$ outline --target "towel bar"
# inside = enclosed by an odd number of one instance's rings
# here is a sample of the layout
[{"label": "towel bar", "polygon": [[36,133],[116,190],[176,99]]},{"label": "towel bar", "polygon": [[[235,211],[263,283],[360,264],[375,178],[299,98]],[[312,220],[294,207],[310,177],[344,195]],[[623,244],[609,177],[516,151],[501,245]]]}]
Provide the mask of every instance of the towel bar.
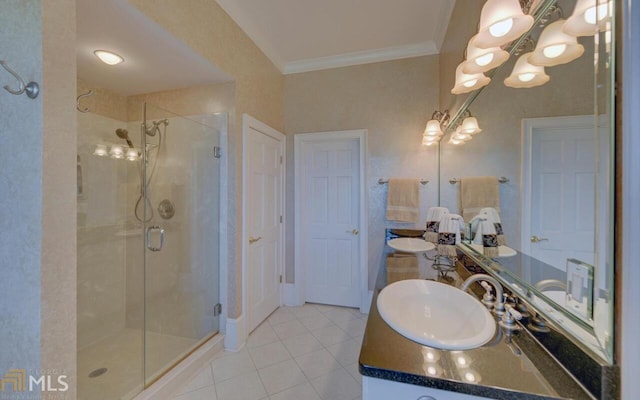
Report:
[{"label": "towel bar", "polygon": [[[387,184],[389,182],[388,178],[387,180],[381,178],[378,180],[378,184],[383,185],[383,184]],[[424,179],[420,179],[420,183],[423,185],[425,185],[430,181],[425,179]]]},{"label": "towel bar", "polygon": [[[450,184],[455,184],[461,181],[461,178],[451,178],[449,181]],[[509,182],[509,179],[505,177],[499,177],[498,180],[499,183],[504,183],[502,184]]]}]

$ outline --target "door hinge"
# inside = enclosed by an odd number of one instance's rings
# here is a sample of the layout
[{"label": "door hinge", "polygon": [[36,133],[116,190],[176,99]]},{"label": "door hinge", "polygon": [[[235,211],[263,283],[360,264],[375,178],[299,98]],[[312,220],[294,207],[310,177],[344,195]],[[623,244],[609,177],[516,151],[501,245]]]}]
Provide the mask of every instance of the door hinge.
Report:
[{"label": "door hinge", "polygon": [[280,164],[284,163],[283,162],[283,156],[280,156]]},{"label": "door hinge", "polygon": [[282,283],[283,282],[283,278],[281,274],[279,277],[279,282]]},{"label": "door hinge", "polygon": [[221,151],[221,147],[217,146],[214,146],[213,151],[213,156],[216,158],[221,158],[222,153]]},{"label": "door hinge", "polygon": [[214,306],[214,317],[219,316],[222,312],[222,305],[219,303]]},{"label": "door hinge", "polygon": [[279,222],[282,223],[283,223],[283,216],[280,216],[279,218]]}]

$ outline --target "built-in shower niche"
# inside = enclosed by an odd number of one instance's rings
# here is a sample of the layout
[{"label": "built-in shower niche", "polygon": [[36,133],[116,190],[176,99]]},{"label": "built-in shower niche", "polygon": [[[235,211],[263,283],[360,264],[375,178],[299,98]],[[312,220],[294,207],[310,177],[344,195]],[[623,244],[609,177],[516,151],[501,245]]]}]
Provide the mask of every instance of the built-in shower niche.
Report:
[{"label": "built-in shower niche", "polygon": [[[167,93],[137,97],[120,95],[79,81],[78,94],[93,90],[93,95],[82,100],[90,112],[78,112],[78,166],[80,173],[78,200],[78,344],[79,398],[95,400],[133,397],[219,329],[219,319],[215,306],[219,301],[221,159],[214,157],[214,147],[219,146],[221,135],[226,135],[228,116],[224,113],[202,113],[184,117],[148,104],[149,98],[166,98]],[[222,88],[211,88],[211,94],[234,89],[232,84]],[[189,89],[183,89],[169,98],[185,97]],[[160,229],[164,237],[160,247]]]}]

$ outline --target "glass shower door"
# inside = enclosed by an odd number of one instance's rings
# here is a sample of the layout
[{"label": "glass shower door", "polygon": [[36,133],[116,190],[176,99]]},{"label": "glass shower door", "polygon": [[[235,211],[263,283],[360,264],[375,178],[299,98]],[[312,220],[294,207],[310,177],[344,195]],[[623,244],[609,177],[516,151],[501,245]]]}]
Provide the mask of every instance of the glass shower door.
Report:
[{"label": "glass shower door", "polygon": [[144,104],[144,122],[141,127],[142,147],[141,151],[142,165],[143,198],[139,209],[143,214],[144,225],[145,313],[145,383],[149,385],[219,330],[219,304],[220,224],[220,161],[218,157],[220,133],[216,126],[222,116],[211,115],[186,118],[148,104]]}]

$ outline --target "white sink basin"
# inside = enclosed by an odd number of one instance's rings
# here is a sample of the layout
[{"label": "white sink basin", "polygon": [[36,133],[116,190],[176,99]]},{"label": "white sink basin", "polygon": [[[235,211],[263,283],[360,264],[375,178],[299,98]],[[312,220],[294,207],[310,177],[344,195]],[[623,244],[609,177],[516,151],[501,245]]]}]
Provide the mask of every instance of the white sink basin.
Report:
[{"label": "white sink basin", "polygon": [[497,324],[490,312],[475,298],[459,289],[448,285],[432,281],[414,279],[398,281],[384,288],[380,293],[377,300],[377,308],[382,318],[389,326],[402,335],[418,343],[431,347],[448,350],[462,350],[474,348],[481,346],[493,338]]},{"label": "white sink basin", "polygon": [[429,251],[435,249],[435,245],[432,243],[419,238],[396,238],[388,241],[387,244],[395,250],[404,252],[415,253],[419,253]]}]

